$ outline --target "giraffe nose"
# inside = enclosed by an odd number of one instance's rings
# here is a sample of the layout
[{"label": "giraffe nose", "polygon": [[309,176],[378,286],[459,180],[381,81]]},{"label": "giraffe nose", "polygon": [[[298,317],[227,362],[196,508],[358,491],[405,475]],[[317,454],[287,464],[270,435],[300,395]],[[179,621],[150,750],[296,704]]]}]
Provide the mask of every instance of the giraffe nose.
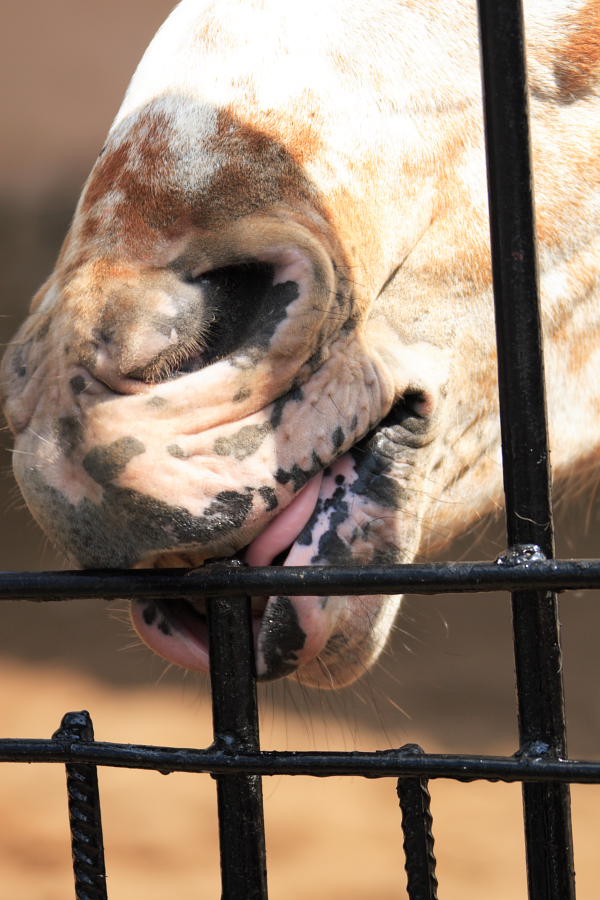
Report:
[{"label": "giraffe nose", "polygon": [[138,393],[146,385],[166,380],[176,373],[194,370],[204,364],[203,353],[210,316],[207,312],[206,298],[198,285],[184,280],[172,272],[163,271],[126,278],[120,283],[110,282],[102,286],[104,298],[97,316],[80,350],[81,362],[89,371],[91,375],[117,393]]},{"label": "giraffe nose", "polygon": [[265,349],[279,322],[285,318],[288,305],[298,298],[300,289],[294,277],[301,266],[290,251],[294,265],[250,260],[205,271],[197,276],[165,270],[107,287],[106,298],[91,334],[90,371],[96,378],[120,393],[138,393],[144,385],[160,383],[197,370],[228,356],[250,343],[259,352]]}]

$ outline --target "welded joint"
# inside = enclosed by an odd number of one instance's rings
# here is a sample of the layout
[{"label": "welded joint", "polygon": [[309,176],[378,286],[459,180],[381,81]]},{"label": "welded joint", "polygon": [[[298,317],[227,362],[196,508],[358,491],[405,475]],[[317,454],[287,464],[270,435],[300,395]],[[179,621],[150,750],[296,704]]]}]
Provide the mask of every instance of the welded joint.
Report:
[{"label": "welded joint", "polygon": [[509,548],[502,554],[496,558],[495,563],[500,566],[513,568],[521,566],[527,569],[529,563],[536,562],[543,562],[548,559],[542,549],[536,544],[526,544],[516,544]]},{"label": "welded joint", "polygon": [[226,756],[233,756],[242,754],[249,749],[251,751],[257,749],[252,744],[250,737],[234,733],[224,733],[216,734],[213,741],[209,747],[207,747],[207,752],[221,753]]},{"label": "welded joint", "polygon": [[63,742],[92,742],[94,738],[92,721],[88,711],[84,710],[75,712],[67,712],[62,718],[60,727],[53,733],[52,738]]},{"label": "welded joint", "polygon": [[[66,764],[67,787],[73,867],[76,900],[107,900],[107,888],[99,792],[96,765],[71,762]],[[88,711],[68,712],[62,718],[60,727],[54,732],[53,739],[68,746],[72,753],[77,744],[94,742],[93,724]]]},{"label": "welded joint", "polygon": [[[410,900],[437,900],[438,881],[436,875],[436,861],[434,851],[433,822],[430,807],[430,797],[427,778],[422,776],[400,777],[397,782],[397,792],[402,814],[402,827],[404,838],[405,867],[407,878],[407,892]],[[408,744],[399,749],[399,756],[424,756],[424,750],[417,744]]]},{"label": "welded joint", "polygon": [[540,740],[535,740],[523,744],[514,754],[514,758],[521,759],[533,762],[536,761],[542,761],[549,758],[555,758],[552,752],[552,748],[547,742]]}]

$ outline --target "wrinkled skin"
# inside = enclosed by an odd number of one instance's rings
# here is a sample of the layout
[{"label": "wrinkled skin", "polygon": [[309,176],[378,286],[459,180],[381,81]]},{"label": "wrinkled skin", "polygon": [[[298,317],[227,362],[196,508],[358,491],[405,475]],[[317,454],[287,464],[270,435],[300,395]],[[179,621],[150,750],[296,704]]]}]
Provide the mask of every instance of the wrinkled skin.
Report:
[{"label": "wrinkled skin", "polygon": [[[57,264],[3,358],[4,411],[15,436],[15,476],[34,516],[52,539],[82,567],[200,567],[206,559],[237,556],[251,565],[310,565],[405,562],[450,538],[499,501],[501,486],[491,289],[475,12],[471,2],[324,2],[299,5],[243,0],[213,4],[183,0],[149,46],[84,190]],[[597,77],[600,41],[594,3],[573,3],[567,14],[558,3],[527,4],[541,275],[548,347],[548,386],[555,469],[560,474],[598,457],[600,427],[598,290],[600,205]],[[306,683],[328,687],[352,682],[376,660],[391,629],[400,597],[256,598],[255,637],[259,678],[275,678],[295,672]],[[143,639],[160,654],[194,670],[208,667],[203,609],[183,603],[133,605],[132,620]]]}]

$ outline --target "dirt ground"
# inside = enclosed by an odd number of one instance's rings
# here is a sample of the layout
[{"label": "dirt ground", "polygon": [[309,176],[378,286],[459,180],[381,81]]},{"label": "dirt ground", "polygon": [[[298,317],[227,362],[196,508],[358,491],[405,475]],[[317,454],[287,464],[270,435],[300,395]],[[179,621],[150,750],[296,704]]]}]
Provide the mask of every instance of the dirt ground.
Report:
[{"label": "dirt ground", "polygon": [[[405,896],[400,820],[393,780],[282,778],[265,779],[264,789],[271,897],[292,900],[396,900]],[[219,894],[214,782],[208,776],[176,775],[101,769],[100,778],[110,900],[147,900],[217,898]],[[3,661],[0,665],[2,733],[6,735],[48,736],[58,724],[62,710],[89,707],[93,712],[97,738],[201,747],[210,741],[210,711],[206,695],[189,684],[118,688],[64,667]],[[526,897],[518,785],[464,784],[436,780],[431,786],[441,897],[451,900],[514,900]],[[0,769],[0,897],[7,900],[63,900],[72,894],[63,767],[3,765]],[[268,703],[262,726],[264,747],[382,747],[382,735],[370,727],[357,730],[320,714],[276,710]],[[598,875],[597,835],[600,824],[599,788],[575,788],[573,795],[579,898],[597,898]],[[441,746],[424,734],[416,735],[430,750]]]},{"label": "dirt ground", "polygon": [[[106,0],[101,6],[74,0],[24,0],[7,8],[0,34],[0,113],[4,133],[0,148],[0,344],[14,331],[30,297],[51,268],[83,178],[97,152],[140,52],[172,4],[169,0]],[[334,695],[310,693],[288,683],[261,691],[262,735],[264,748],[313,749],[382,749],[418,741],[429,751],[511,753],[517,748],[510,613],[506,596],[407,598],[389,652],[375,672],[357,686]],[[66,710],[90,709],[98,739],[201,747],[211,742],[210,709],[204,681],[170,669],[133,641],[122,604],[76,603],[63,604],[2,604],[0,611],[0,737],[50,737]],[[396,900],[405,896],[400,819],[393,780],[277,778],[264,781],[271,897],[275,900]],[[110,900],[190,900],[219,897],[214,782],[207,776],[170,775],[103,769],[100,773]],[[439,781],[431,785],[440,890],[442,900],[520,900],[526,898],[519,786]],[[59,766],[0,765],[0,900],[63,900],[72,896],[63,769]],[[574,758],[600,757],[599,655],[600,597],[580,592],[560,600],[570,752]],[[0,571],[62,567],[26,516],[8,473],[10,455],[4,448],[0,479]],[[599,881],[600,786],[573,789],[578,900],[597,900]],[[558,522],[560,553],[577,557],[600,556],[600,519],[592,490],[575,502],[565,500]],[[502,549],[501,529],[483,524],[447,553],[449,558],[491,559]]]}]

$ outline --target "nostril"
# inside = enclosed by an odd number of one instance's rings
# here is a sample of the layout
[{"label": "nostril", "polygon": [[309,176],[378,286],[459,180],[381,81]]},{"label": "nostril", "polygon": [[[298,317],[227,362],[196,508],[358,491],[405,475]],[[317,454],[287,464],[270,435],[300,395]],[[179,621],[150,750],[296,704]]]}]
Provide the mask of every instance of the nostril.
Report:
[{"label": "nostril", "polygon": [[208,320],[206,347],[204,355],[205,365],[227,356],[251,340],[261,328],[266,317],[274,314],[274,306],[280,309],[275,284],[275,266],[269,263],[248,261],[211,270],[190,279],[190,283],[196,284],[202,292]]},{"label": "nostril", "polygon": [[190,261],[181,259],[164,269],[145,273],[105,287],[105,302],[94,328],[88,335],[86,355],[80,355],[79,362],[110,389],[123,394],[139,393],[150,386],[191,374],[223,359],[241,353],[244,363],[251,362],[268,351],[273,335],[286,318],[290,304],[301,296],[311,278],[312,264],[308,256],[296,248],[272,247],[259,258],[244,259],[233,264],[195,272]]},{"label": "nostril", "polygon": [[298,295],[297,285],[290,281],[283,283],[277,280],[278,268],[270,262],[246,261],[238,264],[217,268],[194,275],[190,274],[182,276],[184,284],[197,290],[194,315],[182,312],[174,326],[178,340],[159,352],[146,362],[128,370],[125,377],[131,380],[147,384],[154,384],[177,378],[194,372],[226,357],[247,345],[266,346],[269,337],[279,321],[285,316],[287,304]]},{"label": "nostril", "polygon": [[429,418],[433,413],[435,405],[434,399],[432,395],[422,390],[409,391],[403,395],[402,401],[405,408],[409,413],[418,418]]}]

